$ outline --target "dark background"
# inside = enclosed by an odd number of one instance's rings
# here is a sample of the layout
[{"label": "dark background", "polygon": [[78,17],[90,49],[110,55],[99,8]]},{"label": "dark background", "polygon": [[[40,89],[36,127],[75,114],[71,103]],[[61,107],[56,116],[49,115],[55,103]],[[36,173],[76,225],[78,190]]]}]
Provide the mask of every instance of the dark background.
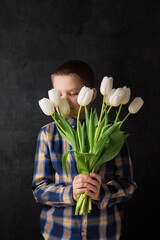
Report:
[{"label": "dark background", "polygon": [[[126,85],[132,89],[131,101],[135,97],[140,96],[146,101],[140,112],[130,117],[124,127],[129,134],[128,141],[133,163],[135,180],[138,186],[134,196],[124,207],[123,240],[157,239],[159,228],[158,224],[159,218],[158,208],[159,202],[159,139],[158,135],[159,129],[159,89],[160,45],[160,1],[155,1],[83,0],[47,0],[42,1],[34,0],[30,1],[16,0],[0,0],[0,236],[1,240],[19,239],[28,240],[32,239],[37,240],[42,239],[39,230],[39,216],[42,206],[36,203],[32,196],[31,187],[34,163],[34,158],[37,136],[41,127],[53,120],[42,113],[38,105],[38,100],[47,96],[47,92],[51,87],[50,75],[56,67],[65,61],[72,59],[79,59],[87,62],[94,69],[96,80],[96,85],[98,89],[103,76],[112,76],[114,80],[114,88]],[[95,105],[99,109],[101,98],[99,93]],[[122,116],[127,111],[125,107]]]}]

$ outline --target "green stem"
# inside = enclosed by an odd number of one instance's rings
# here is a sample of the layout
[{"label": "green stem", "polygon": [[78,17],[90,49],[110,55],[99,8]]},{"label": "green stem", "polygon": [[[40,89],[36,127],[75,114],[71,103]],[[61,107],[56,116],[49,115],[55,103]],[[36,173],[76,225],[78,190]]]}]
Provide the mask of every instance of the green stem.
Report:
[{"label": "green stem", "polygon": [[113,106],[111,105],[108,110],[107,113],[109,114],[110,111]]},{"label": "green stem", "polygon": [[67,132],[65,132],[65,131],[59,123],[54,116],[54,114],[51,115],[56,124],[57,124],[63,133],[68,136]]},{"label": "green stem", "polygon": [[88,206],[88,213],[91,212],[92,208],[92,204],[91,197],[89,197]]},{"label": "green stem", "polygon": [[119,115],[121,111],[122,107],[122,102],[121,104],[118,111],[116,118],[114,122],[115,123],[116,123],[119,117]]},{"label": "green stem", "polygon": [[82,145],[80,135],[80,131],[79,127],[80,121],[79,123],[80,114],[82,106],[83,105],[80,105],[77,118],[77,132],[79,141],[80,149],[81,153],[82,151]]},{"label": "green stem", "polygon": [[94,142],[94,146],[97,141],[99,135],[100,127],[101,120],[103,116],[104,112],[105,99],[106,95],[103,96],[103,100],[102,104],[100,117],[98,123],[98,125],[95,132]]},{"label": "green stem", "polygon": [[122,121],[120,125],[119,126],[119,130],[120,128],[124,122],[128,117],[131,113],[129,111],[128,113]]},{"label": "green stem", "polygon": [[101,112],[99,120],[98,125],[100,121],[101,122],[102,117],[104,113],[104,109],[106,94],[105,96],[104,94],[103,99],[102,105]]},{"label": "green stem", "polygon": [[87,213],[88,209],[87,210],[88,204],[87,199],[88,201],[87,194],[83,200],[79,213],[79,215],[82,215]]},{"label": "green stem", "polygon": [[77,197],[77,201],[76,206],[75,215],[78,215],[79,211],[80,208],[81,210],[83,202],[86,196],[86,194],[84,193],[81,194],[80,193]]},{"label": "green stem", "polygon": [[57,107],[58,113],[61,117],[62,116],[61,113],[59,106]]}]

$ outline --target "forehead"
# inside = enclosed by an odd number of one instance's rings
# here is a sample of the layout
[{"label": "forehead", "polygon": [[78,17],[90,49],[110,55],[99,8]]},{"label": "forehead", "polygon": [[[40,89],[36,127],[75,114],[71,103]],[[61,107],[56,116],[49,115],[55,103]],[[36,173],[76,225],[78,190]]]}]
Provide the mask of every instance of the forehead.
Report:
[{"label": "forehead", "polygon": [[59,90],[66,90],[77,89],[81,89],[84,85],[81,80],[78,76],[74,74],[64,75],[54,75],[54,74],[51,76],[52,80],[53,87]]}]

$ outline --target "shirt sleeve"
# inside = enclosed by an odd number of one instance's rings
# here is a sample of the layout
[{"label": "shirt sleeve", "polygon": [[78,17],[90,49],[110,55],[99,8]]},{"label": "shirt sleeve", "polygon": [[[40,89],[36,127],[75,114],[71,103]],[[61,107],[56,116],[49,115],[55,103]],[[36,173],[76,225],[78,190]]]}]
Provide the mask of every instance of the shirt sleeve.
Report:
[{"label": "shirt sleeve", "polygon": [[137,186],[133,179],[133,173],[132,164],[128,148],[126,141],[120,152],[115,158],[114,175],[114,179],[102,184],[101,189],[101,198],[98,204],[101,209],[112,206],[112,205],[117,203],[124,202],[131,198]]},{"label": "shirt sleeve", "polygon": [[35,163],[33,179],[32,185],[32,189],[34,197],[38,203],[39,202],[44,203],[44,204],[53,206],[60,207],[71,205],[74,205],[75,203],[72,197],[72,191],[73,193],[72,185],[58,184],[55,183],[55,171],[53,168],[51,161],[49,147],[48,145],[49,139],[48,139],[44,128],[42,128],[38,136],[37,143],[37,145],[35,157]]}]

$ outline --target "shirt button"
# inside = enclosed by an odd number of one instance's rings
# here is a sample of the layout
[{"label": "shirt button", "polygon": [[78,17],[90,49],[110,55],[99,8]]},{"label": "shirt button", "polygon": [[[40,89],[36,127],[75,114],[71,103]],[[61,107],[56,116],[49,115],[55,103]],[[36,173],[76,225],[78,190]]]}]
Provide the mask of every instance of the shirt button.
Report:
[{"label": "shirt button", "polygon": [[84,240],[87,240],[87,237],[84,231],[82,231],[81,234],[84,238]]},{"label": "shirt button", "polygon": [[105,207],[105,203],[102,203],[101,206],[102,208]]}]

